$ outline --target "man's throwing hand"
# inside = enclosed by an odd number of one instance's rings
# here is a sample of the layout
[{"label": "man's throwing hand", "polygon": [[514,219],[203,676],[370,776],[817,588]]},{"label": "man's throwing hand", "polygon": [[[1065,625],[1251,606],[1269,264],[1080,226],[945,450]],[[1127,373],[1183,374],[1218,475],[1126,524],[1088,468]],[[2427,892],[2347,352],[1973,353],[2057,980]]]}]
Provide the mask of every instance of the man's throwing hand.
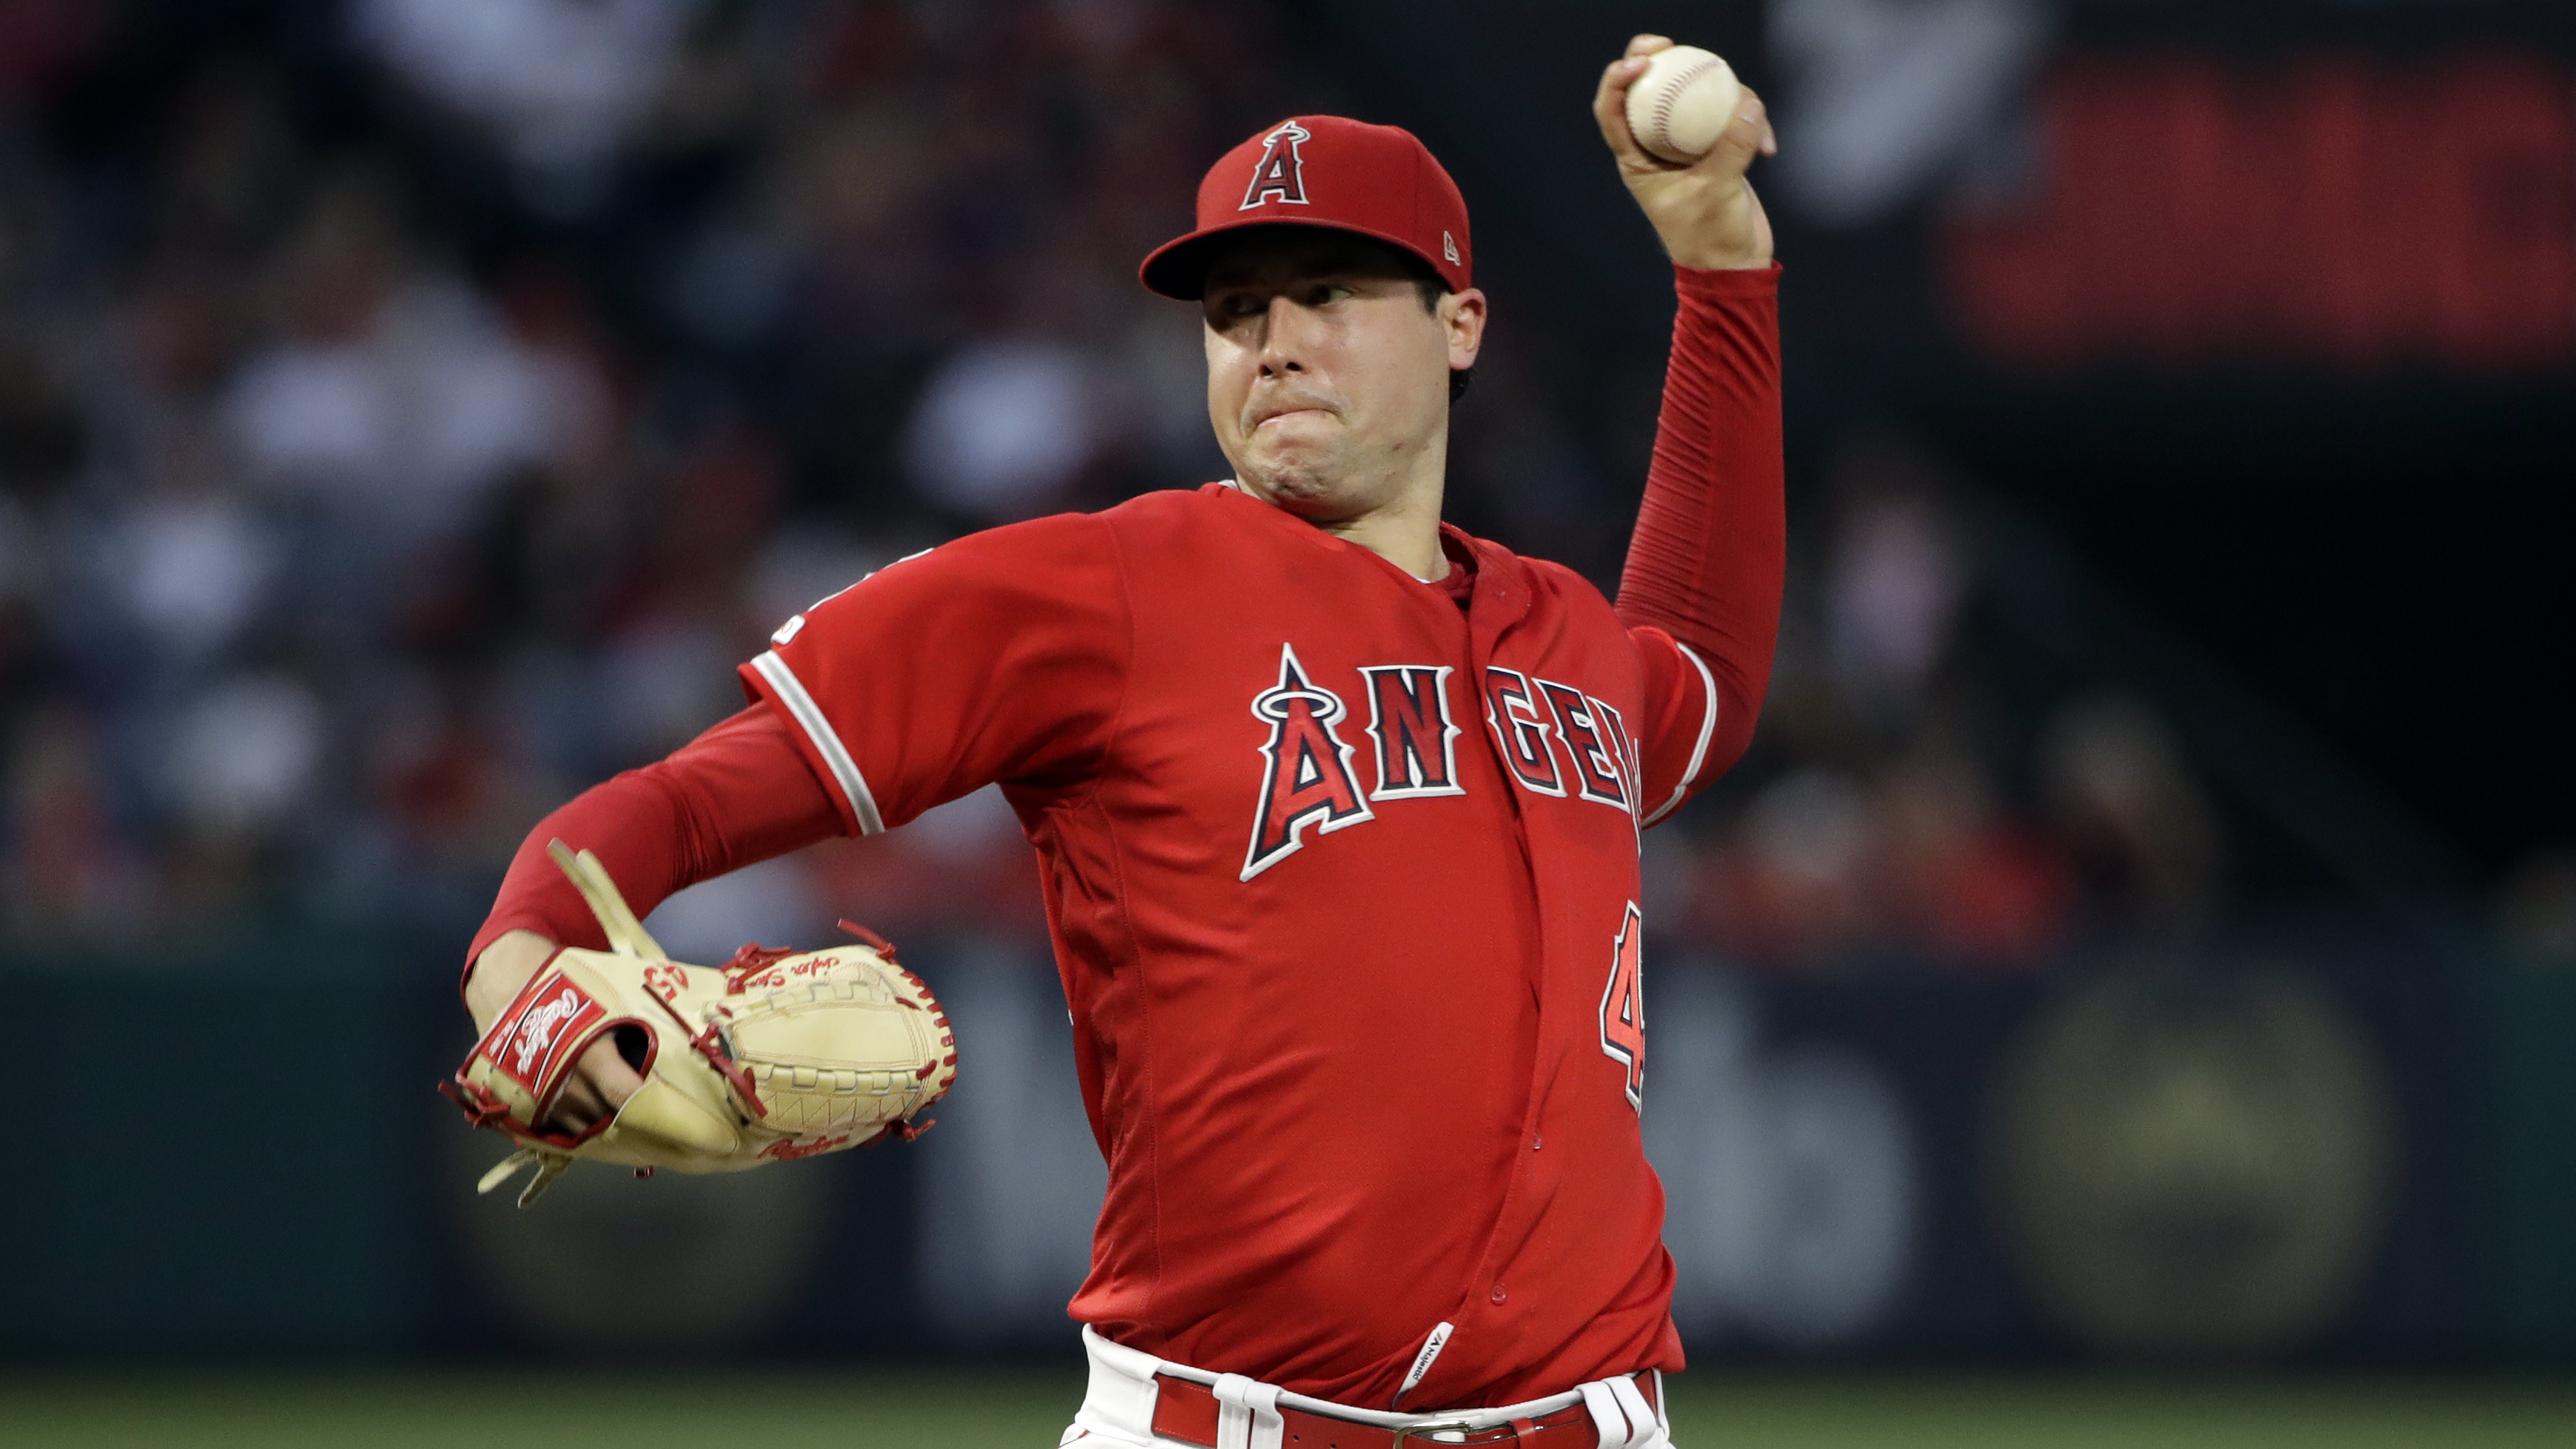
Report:
[{"label": "man's throwing hand", "polygon": [[1707,153],[1688,165],[1665,162],[1646,151],[1632,135],[1626,117],[1627,90],[1646,69],[1647,57],[1672,46],[1670,38],[1641,34],[1630,41],[1624,56],[1606,68],[1595,97],[1594,113],[1627,186],[1655,228],[1672,261],[1682,266],[1707,269],[1753,269],[1771,265],[1774,243],[1768,218],[1744,174],[1755,156],[1775,154],[1778,146],[1762,100],[1746,87],[1731,121]]}]

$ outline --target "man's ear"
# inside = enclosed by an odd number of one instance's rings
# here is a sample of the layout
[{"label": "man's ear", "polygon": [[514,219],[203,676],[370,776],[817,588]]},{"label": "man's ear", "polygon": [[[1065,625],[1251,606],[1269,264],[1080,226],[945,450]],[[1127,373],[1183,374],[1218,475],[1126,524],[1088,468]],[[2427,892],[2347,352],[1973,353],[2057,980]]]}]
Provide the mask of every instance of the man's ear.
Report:
[{"label": "man's ear", "polygon": [[1473,368],[1480,349],[1487,318],[1487,297],[1479,288],[1442,295],[1436,311],[1447,337],[1449,367],[1453,372]]}]

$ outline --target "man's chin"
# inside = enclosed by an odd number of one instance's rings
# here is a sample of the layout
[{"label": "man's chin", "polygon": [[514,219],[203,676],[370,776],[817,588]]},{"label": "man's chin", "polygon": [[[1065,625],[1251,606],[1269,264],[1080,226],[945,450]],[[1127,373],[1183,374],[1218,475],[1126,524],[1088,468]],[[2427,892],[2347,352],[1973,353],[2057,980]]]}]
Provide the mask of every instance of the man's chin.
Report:
[{"label": "man's chin", "polygon": [[1273,462],[1267,467],[1256,461],[1245,468],[1239,481],[1252,494],[1308,521],[1329,522],[1351,511],[1336,477],[1316,468]]}]

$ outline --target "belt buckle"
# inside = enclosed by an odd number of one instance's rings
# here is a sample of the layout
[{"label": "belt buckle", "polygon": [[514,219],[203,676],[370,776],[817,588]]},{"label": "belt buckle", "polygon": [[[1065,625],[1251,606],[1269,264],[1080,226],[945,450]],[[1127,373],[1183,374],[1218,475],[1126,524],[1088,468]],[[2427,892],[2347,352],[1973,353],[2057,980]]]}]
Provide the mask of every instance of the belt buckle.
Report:
[{"label": "belt buckle", "polygon": [[[1409,1439],[1419,1440],[1425,1443],[1470,1443],[1469,1436],[1477,1432],[1463,1421],[1448,1423],[1421,1424],[1397,1427],[1391,1449],[1404,1449]],[[1461,1437],[1454,1441],[1438,1441],[1429,1437],[1441,1433],[1457,1433]]]}]

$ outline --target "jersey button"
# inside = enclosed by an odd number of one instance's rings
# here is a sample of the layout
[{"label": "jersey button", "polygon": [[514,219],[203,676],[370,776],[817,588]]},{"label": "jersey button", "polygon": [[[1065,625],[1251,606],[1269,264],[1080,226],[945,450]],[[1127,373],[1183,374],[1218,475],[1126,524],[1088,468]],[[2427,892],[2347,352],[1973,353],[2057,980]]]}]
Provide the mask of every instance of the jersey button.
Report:
[{"label": "jersey button", "polygon": [[1499,1305],[1506,1301],[1507,1295],[1505,1287],[1502,1283],[1498,1282],[1493,1286],[1489,1296],[1492,1303]]}]

